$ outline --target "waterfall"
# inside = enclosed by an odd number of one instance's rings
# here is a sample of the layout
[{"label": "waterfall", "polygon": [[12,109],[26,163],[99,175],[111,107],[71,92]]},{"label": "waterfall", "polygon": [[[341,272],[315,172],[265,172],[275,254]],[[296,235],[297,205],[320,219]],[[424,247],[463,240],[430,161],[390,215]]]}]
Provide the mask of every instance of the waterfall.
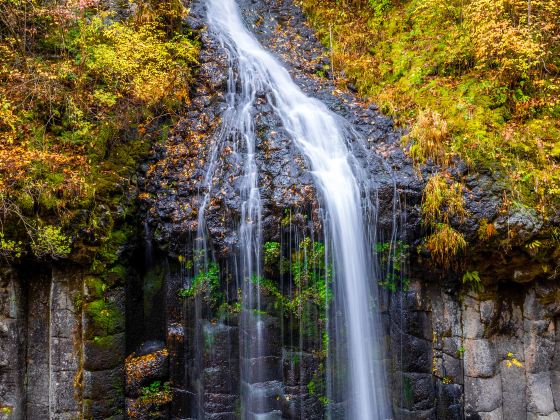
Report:
[{"label": "waterfall", "polygon": [[[256,39],[244,26],[239,9],[234,0],[206,0],[208,29],[222,44],[229,54],[231,64],[237,68],[237,86],[232,86],[234,78],[231,72],[228,99],[229,106],[223,119],[228,133],[237,133],[243,141],[246,154],[242,192],[244,202],[240,229],[241,277],[244,283],[244,311],[258,310],[258,280],[256,290],[252,285],[252,278],[260,279],[260,203],[257,170],[254,160],[255,138],[251,112],[257,93],[264,92],[296,145],[307,159],[326,210],[325,224],[326,236],[331,240],[334,268],[335,307],[343,314],[343,322],[336,322],[337,331],[339,354],[345,354],[347,419],[380,420],[391,417],[386,390],[386,382],[379,337],[382,333],[374,307],[377,301],[371,246],[364,221],[364,212],[367,204],[361,189],[362,174],[357,169],[350,151],[349,141],[354,135],[343,120],[334,114],[321,102],[305,95],[293,81],[288,72]],[[258,333],[249,337],[256,342],[242,344],[245,359],[260,353],[263,337]],[[246,322],[253,322],[259,333],[261,320],[245,315]],[[251,403],[253,389],[249,388],[242,404]],[[247,374],[243,372],[250,367],[242,364],[242,380],[247,380]]]}]

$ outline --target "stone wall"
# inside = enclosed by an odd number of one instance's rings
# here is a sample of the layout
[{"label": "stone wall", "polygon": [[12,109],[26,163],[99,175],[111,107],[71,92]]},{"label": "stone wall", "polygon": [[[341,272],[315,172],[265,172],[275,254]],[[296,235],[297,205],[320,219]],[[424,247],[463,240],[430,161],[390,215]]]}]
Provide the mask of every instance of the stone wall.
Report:
[{"label": "stone wall", "polygon": [[0,419],[9,418],[22,418],[25,412],[24,379],[25,347],[22,337],[26,328],[25,323],[25,299],[16,275],[12,270],[7,269],[0,272]]},{"label": "stone wall", "polygon": [[[118,306],[111,319],[118,324],[114,332],[104,328],[99,329],[100,317],[105,316],[105,312],[93,314],[86,309],[93,298],[82,269],[66,265],[64,268],[50,267],[35,267],[31,270],[19,270],[5,267],[0,270],[0,419],[101,419],[111,417],[121,412],[124,405],[122,396],[124,348],[124,322],[114,321],[120,316],[124,321],[124,305]],[[124,292],[117,288],[106,292],[102,299],[108,302],[123,300]]]},{"label": "stone wall", "polygon": [[446,290],[440,283],[415,282],[408,293],[393,296],[391,306],[391,334],[394,365],[394,386],[396,390],[394,404],[397,408],[397,418],[424,419],[560,419],[560,285],[551,280],[544,279],[530,284],[511,283],[489,287],[482,293],[453,293],[453,289]]}]

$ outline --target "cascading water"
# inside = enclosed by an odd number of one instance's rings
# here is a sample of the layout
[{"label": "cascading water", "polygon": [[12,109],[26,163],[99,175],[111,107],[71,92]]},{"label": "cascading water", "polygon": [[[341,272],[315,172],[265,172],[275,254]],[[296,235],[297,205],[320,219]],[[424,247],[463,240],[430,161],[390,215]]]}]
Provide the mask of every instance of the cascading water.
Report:
[{"label": "cascading water", "polygon": [[[335,115],[322,103],[305,95],[292,80],[287,70],[269,53],[265,50],[245,27],[235,0],[206,0],[209,29],[228,51],[231,63],[237,66],[237,79],[239,87],[232,86],[233,77],[230,72],[229,108],[224,123],[235,133],[243,138],[246,155],[242,195],[244,201],[240,231],[241,275],[243,282],[245,315],[242,322],[255,324],[242,326],[242,330],[257,326],[257,335],[246,334],[253,342],[242,343],[242,357],[247,360],[260,353],[263,339],[260,334],[262,321],[249,314],[259,312],[259,293],[252,285],[260,276],[260,251],[261,247],[260,210],[257,170],[254,160],[255,140],[251,111],[257,92],[265,92],[287,131],[308,161],[327,211],[324,222],[333,252],[335,292],[335,306],[343,312],[343,321],[336,328],[343,328],[344,343],[338,343],[346,357],[346,397],[348,401],[347,419],[380,420],[391,417],[386,390],[386,380],[381,361],[382,353],[378,336],[382,334],[374,309],[376,298],[370,253],[363,212],[366,206],[362,199],[360,184],[348,144],[352,134],[343,121]],[[250,418],[247,407],[255,402],[254,388],[248,387],[243,392],[244,418]],[[242,382],[249,380],[247,369],[258,368],[242,362]]]},{"label": "cascading water", "polygon": [[[255,162],[256,138],[254,123],[254,106],[258,94],[263,92],[263,86],[259,84],[259,79],[251,80],[252,67],[249,63],[230,54],[230,65],[228,77],[227,107],[222,116],[222,125],[216,144],[213,149],[207,176],[215,170],[218,146],[228,139],[234,145],[236,161],[243,162],[242,179],[240,186],[240,197],[242,201],[239,236],[238,286],[242,288],[241,338],[241,388],[242,408],[245,412],[243,417],[248,417],[252,409],[261,410],[266,404],[266,396],[260,388],[259,378],[263,376],[254,373],[263,369],[262,364],[266,353],[264,344],[266,329],[262,319],[260,285],[262,266],[261,250],[262,246],[261,213],[261,204],[258,183],[258,170]],[[199,218],[199,237],[201,237],[204,224],[204,211],[201,211]],[[204,199],[202,210],[209,200],[209,192]],[[232,69],[237,66],[237,74],[244,77],[237,76]],[[211,184],[211,179],[207,178],[208,184]]]}]

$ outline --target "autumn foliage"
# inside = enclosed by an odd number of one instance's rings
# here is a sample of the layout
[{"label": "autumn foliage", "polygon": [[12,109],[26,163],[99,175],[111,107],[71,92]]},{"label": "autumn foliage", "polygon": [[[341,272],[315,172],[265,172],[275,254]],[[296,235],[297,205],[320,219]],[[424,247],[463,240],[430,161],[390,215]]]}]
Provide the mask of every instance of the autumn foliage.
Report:
[{"label": "autumn foliage", "polygon": [[536,209],[546,218],[554,217],[560,207],[560,0],[360,0],[299,0],[326,47],[332,47],[334,77],[342,84],[350,82],[364,95],[378,103],[384,111],[411,130],[406,142],[411,155],[418,164],[434,163],[443,170],[458,158],[467,163],[472,171],[490,171],[501,177],[508,185],[507,202]]},{"label": "autumn foliage", "polygon": [[[118,8],[111,2],[95,0],[47,1],[39,0],[0,0],[0,230],[4,237],[21,240],[24,249],[32,249],[40,238],[40,232],[50,225],[62,226],[65,233],[72,241],[80,232],[95,232],[95,217],[84,216],[83,210],[94,216],[96,206],[112,206],[121,197],[138,160],[151,141],[161,135],[179,105],[187,100],[193,65],[196,61],[196,45],[183,34],[182,23],[186,11],[178,0],[126,2],[126,6]],[[15,254],[5,249],[0,255]]]}]

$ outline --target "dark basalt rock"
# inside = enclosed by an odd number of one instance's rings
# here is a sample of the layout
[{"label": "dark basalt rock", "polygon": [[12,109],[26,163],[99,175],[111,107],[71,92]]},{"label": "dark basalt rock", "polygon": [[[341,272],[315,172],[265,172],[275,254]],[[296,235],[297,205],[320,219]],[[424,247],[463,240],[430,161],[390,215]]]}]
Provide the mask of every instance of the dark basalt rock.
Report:
[{"label": "dark basalt rock", "polygon": [[[271,3],[246,1],[239,3],[248,26],[254,29],[259,41],[284,62],[299,86],[309,95],[322,101],[332,110],[346,120],[365,141],[362,145],[354,141],[350,146],[356,158],[368,173],[373,202],[377,205],[381,230],[389,232],[394,228],[393,208],[395,197],[402,198],[406,193],[409,204],[417,204],[421,198],[422,184],[399,146],[400,132],[394,128],[391,120],[378,113],[377,107],[363,103],[351,93],[339,91],[330,79],[317,76],[317,66],[327,65],[329,60],[323,48],[305,23],[305,15],[289,0],[276,0]],[[146,172],[146,203],[149,221],[157,232],[156,240],[172,253],[182,249],[198,228],[198,211],[204,191],[203,180],[211,151],[216,142],[220,124],[220,116],[224,109],[228,63],[223,50],[205,30],[203,2],[194,1],[187,24],[199,32],[203,48],[200,59],[200,68],[190,107],[185,113],[185,118],[177,124],[167,142],[153,151],[151,170]],[[255,107],[255,126],[258,137],[256,162],[258,166],[265,240],[278,239],[280,223],[286,209],[298,209],[305,214],[320,209],[320,200],[315,191],[308,164],[290,139],[263,92]],[[232,152],[237,146],[228,141],[218,151],[220,161],[214,176],[210,202],[205,215],[208,235],[220,259],[236,251],[237,231],[241,203],[239,188],[242,172],[240,157]],[[417,232],[418,211],[414,206],[396,206],[399,212],[409,212],[406,217],[398,215],[397,220],[407,220],[407,232]],[[317,218],[311,221],[316,229],[321,227]]]},{"label": "dark basalt rock", "polygon": [[155,353],[164,349],[165,347],[165,343],[161,341],[157,340],[151,340],[145,342],[141,344],[135,352],[135,356],[138,357],[147,355],[151,353]]},{"label": "dark basalt rock", "polygon": [[[203,0],[193,1],[187,23],[202,44],[198,72],[188,105],[167,139],[154,145],[146,162],[139,166],[137,183],[148,228],[166,259],[145,264],[170,264],[165,282],[164,328],[127,343],[126,336],[133,333],[134,316],[124,322],[125,290],[113,286],[98,296],[87,280],[91,272],[65,264],[44,264],[39,267],[0,267],[0,408],[9,409],[13,418],[125,418],[152,419],[239,419],[241,387],[250,387],[267,397],[248,409],[271,418],[316,419],[345,417],[345,402],[323,400],[310,384],[323,380],[325,366],[319,351],[321,337],[292,337],[278,317],[264,316],[263,326],[268,338],[263,350],[245,363],[264,367],[260,374],[246,377],[250,383],[240,383],[240,340],[257,336],[255,329],[243,329],[236,313],[215,320],[207,306],[198,308],[177,298],[184,279],[173,267],[195,238],[209,156],[215,147],[224,109],[228,69],[227,55],[205,29]],[[542,233],[552,226],[560,226],[560,213],[545,220],[529,208],[502,205],[505,186],[499,173],[472,173],[464,162],[456,160],[449,175],[464,184],[466,219],[451,218],[450,223],[469,240],[469,250],[454,272],[432,267],[413,252],[408,274],[411,289],[393,294],[382,302],[389,361],[396,419],[486,419],[557,418],[560,411],[560,292],[558,281],[560,250],[540,251],[538,243],[551,238]],[[238,0],[245,19],[260,41],[284,63],[299,86],[347,121],[364,142],[351,141],[349,147],[365,173],[379,228],[378,242],[386,240],[394,231],[414,249],[427,232],[421,229],[420,206],[425,180],[438,169],[431,165],[415,170],[400,145],[402,131],[373,104],[358,98],[351,83],[344,92],[331,81],[330,58],[305,22],[305,16],[292,0]],[[262,91],[255,108],[259,177],[263,207],[262,224],[265,241],[281,241],[285,212],[291,213],[290,226],[299,232],[321,232],[321,207],[307,161],[298,151]],[[217,149],[220,162],[214,175],[205,217],[213,255],[222,263],[237,252],[243,147],[236,156],[232,139]],[[111,323],[96,323],[94,311],[88,311],[95,299],[102,299],[112,310]],[[477,293],[462,285],[461,276],[466,271],[479,271],[485,288]],[[478,230],[483,220],[494,225],[496,236],[488,242],[480,241]],[[113,219],[108,207],[100,206],[99,224],[109,229]],[[109,5],[122,18],[134,12],[111,1]],[[274,298],[263,296],[263,306],[273,314]],[[147,337],[159,337],[137,347],[138,341]],[[124,247],[116,253],[121,257],[133,251]],[[157,382],[161,384],[150,392],[143,389]],[[105,273],[110,283],[117,274]],[[284,347],[298,343],[301,349]],[[75,259],[85,263],[86,255]],[[125,207],[118,206],[119,218]]]},{"label": "dark basalt rock", "polygon": [[134,353],[127,357],[125,361],[125,375],[126,381],[125,388],[127,396],[136,398],[142,395],[142,387],[148,386],[156,381],[165,382],[169,374],[169,367],[168,363],[169,357],[169,353],[166,348],[142,355],[137,355]]}]

